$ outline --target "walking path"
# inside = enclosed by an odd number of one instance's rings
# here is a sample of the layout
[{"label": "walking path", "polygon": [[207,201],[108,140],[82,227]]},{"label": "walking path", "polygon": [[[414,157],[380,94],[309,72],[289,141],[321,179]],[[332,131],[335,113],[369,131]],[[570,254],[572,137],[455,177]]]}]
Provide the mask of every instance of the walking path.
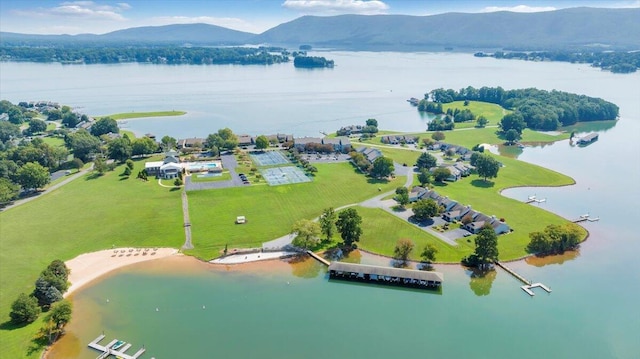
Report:
[{"label": "walking path", "polygon": [[6,211],[10,209],[31,201],[41,197],[44,195],[57,189],[84,175],[93,169],[93,164],[88,168],[84,169],[70,176],[64,180],[60,182],[45,189],[44,191],[40,192],[36,195],[14,201],[12,204],[0,209],[0,211]]},{"label": "walking path", "polygon": [[194,247],[191,240],[191,225],[189,215],[188,203],[188,199],[185,188],[183,189],[181,194],[182,202],[183,217],[185,234],[185,242],[182,247],[182,249],[193,249]]}]

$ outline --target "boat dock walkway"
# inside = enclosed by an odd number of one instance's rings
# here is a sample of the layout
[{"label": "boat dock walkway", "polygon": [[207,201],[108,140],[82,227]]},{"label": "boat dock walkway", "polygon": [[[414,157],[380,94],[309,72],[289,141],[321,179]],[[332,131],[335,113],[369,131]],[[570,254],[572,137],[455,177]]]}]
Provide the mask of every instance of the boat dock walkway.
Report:
[{"label": "boat dock walkway", "polygon": [[598,217],[592,217],[588,214],[584,214],[586,215],[581,215],[578,219],[572,220],[573,223],[586,222],[584,221],[593,222],[599,221],[600,218]]},{"label": "boat dock walkway", "polygon": [[521,289],[531,296],[533,296],[536,294],[531,290],[538,287],[544,289],[546,292],[551,293],[551,289],[541,283],[533,283],[498,261],[496,261],[495,264],[525,284],[525,285],[521,286]]},{"label": "boat dock walkway", "polygon": [[307,252],[305,252],[315,259],[324,264],[329,267],[331,263],[325,259],[315,253],[310,250],[307,250]]},{"label": "boat dock walkway", "polygon": [[99,344],[106,336],[102,334],[88,344],[89,347],[102,352],[96,359],[104,359],[110,356],[116,356],[125,359],[136,359],[143,354],[147,350],[143,347],[140,349],[133,355],[126,354],[126,351],[132,347],[132,344],[128,343],[121,348],[117,350],[112,349],[112,346],[119,340],[114,339],[105,346]]}]

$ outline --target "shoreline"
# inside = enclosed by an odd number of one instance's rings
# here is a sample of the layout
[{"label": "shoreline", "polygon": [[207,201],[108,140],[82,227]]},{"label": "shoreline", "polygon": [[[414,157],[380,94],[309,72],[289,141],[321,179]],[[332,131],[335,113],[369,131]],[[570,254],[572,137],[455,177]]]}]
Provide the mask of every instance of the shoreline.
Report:
[{"label": "shoreline", "polygon": [[65,299],[66,298],[91,282],[113,271],[133,264],[174,256],[179,254],[179,250],[172,248],[159,248],[151,250],[143,250],[139,248],[117,248],[81,254],[72,259],[65,261],[66,266],[70,269],[69,280],[71,284],[68,289],[64,294]]}]

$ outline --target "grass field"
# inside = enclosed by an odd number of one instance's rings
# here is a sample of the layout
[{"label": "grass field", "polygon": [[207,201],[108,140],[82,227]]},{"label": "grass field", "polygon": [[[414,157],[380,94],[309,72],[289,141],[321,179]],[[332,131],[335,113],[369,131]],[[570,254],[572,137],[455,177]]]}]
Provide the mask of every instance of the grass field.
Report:
[{"label": "grass field", "polygon": [[56,147],[64,147],[64,139],[59,137],[48,136],[46,137],[42,137],[43,142],[51,146]]},{"label": "grass field", "polygon": [[153,112],[138,112],[118,113],[109,115],[95,116],[97,119],[105,117],[109,117],[115,120],[120,120],[136,118],[153,117],[176,116],[181,116],[187,113],[184,111],[157,111]]},{"label": "grass field", "polygon": [[437,262],[458,262],[463,257],[473,252],[474,248],[473,241],[459,240],[459,246],[452,246],[442,241],[430,234],[420,229],[408,224],[404,220],[393,215],[381,209],[356,207],[363,219],[362,227],[363,231],[358,247],[371,252],[382,254],[388,256],[393,256],[393,251],[398,240],[404,238],[412,240],[415,245],[414,249],[409,258],[415,260],[420,260],[420,253],[427,243],[433,244],[438,250],[436,257]]},{"label": "grass field", "polygon": [[223,181],[232,180],[230,172],[226,171],[225,171],[219,176],[206,177],[202,177],[197,173],[190,175],[192,183],[193,182],[212,182]]},{"label": "grass field", "polygon": [[[512,112],[512,111],[505,109],[499,105],[491,103],[485,102],[473,101],[469,101],[468,105],[464,107],[464,101],[454,101],[454,102],[443,104],[443,111],[447,111],[448,108],[455,109],[457,108],[461,110],[468,109],[477,117],[482,115],[488,119],[490,125],[496,125],[501,120],[503,116]],[[458,127],[458,124],[455,125]]]},{"label": "grass field", "polygon": [[[161,187],[154,181],[142,182],[133,178],[123,179],[119,175],[123,170],[123,166],[98,178],[94,178],[90,174],[36,200],[0,213],[1,236],[0,243],[0,324],[0,337],[2,344],[2,357],[13,358],[35,358],[39,356],[38,350],[27,355],[33,335],[39,328],[38,323],[10,331],[11,326],[6,324],[11,304],[20,292],[30,293],[40,272],[54,259],[68,260],[80,254],[118,246],[152,247],[159,246],[180,247],[184,241],[180,192]],[[144,161],[135,163],[134,173],[144,168]]]},{"label": "grass field", "polygon": [[[404,183],[405,177],[399,177],[390,182],[372,181],[354,170],[350,163],[335,163],[333,164],[317,164],[318,172],[313,182],[281,186],[255,186],[217,190],[189,192],[190,219],[192,224],[193,242],[196,249],[186,252],[200,258],[209,259],[217,257],[226,244],[242,247],[251,247],[260,246],[262,242],[268,241],[287,234],[296,220],[305,218],[310,219],[319,216],[323,209],[357,203],[374,196],[380,191],[389,191]],[[239,214],[247,217],[247,224],[237,226],[234,222]]]}]

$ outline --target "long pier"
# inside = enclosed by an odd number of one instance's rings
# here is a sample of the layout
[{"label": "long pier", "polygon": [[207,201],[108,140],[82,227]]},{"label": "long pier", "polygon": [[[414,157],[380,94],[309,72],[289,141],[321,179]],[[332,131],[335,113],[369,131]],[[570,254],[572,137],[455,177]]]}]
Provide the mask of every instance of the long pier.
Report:
[{"label": "long pier", "polygon": [[305,252],[315,259],[324,264],[329,267],[331,263],[325,259],[318,255],[312,251],[310,250],[308,250]]},{"label": "long pier", "polygon": [[521,286],[521,289],[531,296],[534,296],[535,294],[531,289],[539,287],[545,290],[546,292],[551,293],[551,289],[541,283],[533,283],[503,264],[497,261],[496,260],[495,264],[525,284],[525,285]]},{"label": "long pier", "polygon": [[104,359],[110,356],[115,356],[124,359],[136,359],[143,354],[147,350],[143,347],[140,349],[133,355],[126,354],[126,351],[132,347],[132,344],[128,343],[121,348],[117,350],[112,349],[112,346],[119,340],[114,339],[105,346],[99,344],[106,336],[102,334],[88,344],[89,347],[102,352],[96,359]]}]

